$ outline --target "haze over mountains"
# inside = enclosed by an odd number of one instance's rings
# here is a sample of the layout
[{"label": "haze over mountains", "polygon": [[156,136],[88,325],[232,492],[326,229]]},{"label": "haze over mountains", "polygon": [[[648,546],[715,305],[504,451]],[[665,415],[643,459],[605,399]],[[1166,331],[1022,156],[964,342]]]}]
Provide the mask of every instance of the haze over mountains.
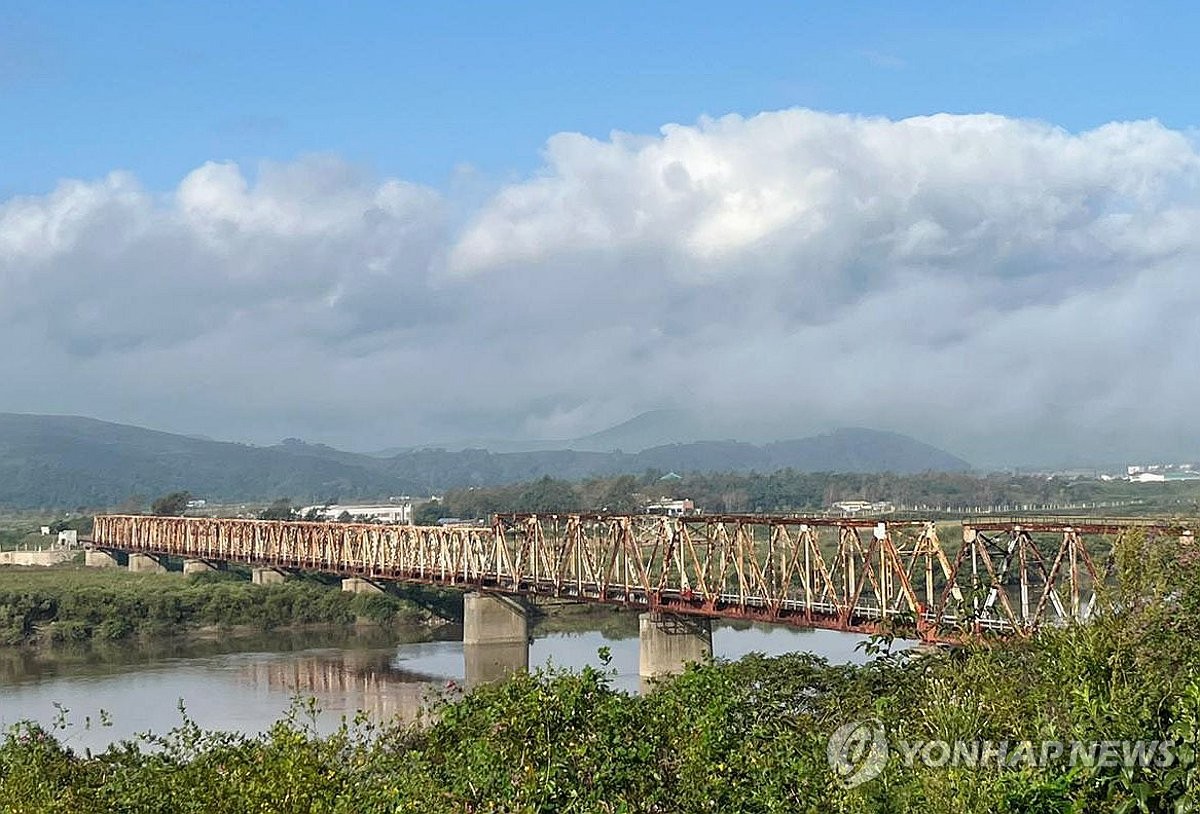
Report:
[{"label": "haze over mountains", "polygon": [[472,485],[495,485],[549,476],[569,479],[655,470],[685,472],[799,470],[841,472],[879,472],[964,471],[971,467],[961,458],[903,435],[866,429],[840,429],[824,435],[757,445],[738,441],[703,441],[650,445],[667,425],[686,433],[686,424],[678,414],[659,410],[575,442],[550,442],[560,447],[499,451],[477,448],[417,448],[386,456],[358,454],[293,439],[263,447],[185,436],[80,417],[0,413],[0,506],[112,506],[134,495],[150,497],[181,488],[213,501],[261,500],[286,496],[301,501],[385,497],[398,494],[425,495]]},{"label": "haze over mountains", "polygon": [[417,445],[409,447],[395,447],[371,453],[376,457],[392,457],[401,453],[424,449],[444,449],[450,451],[473,449],[485,449],[492,452],[525,452],[569,449],[584,452],[638,452],[652,447],[694,442],[699,439],[720,437],[721,433],[684,410],[659,409],[645,412],[619,424],[591,434],[576,438],[535,440],[503,438],[476,438]]}]

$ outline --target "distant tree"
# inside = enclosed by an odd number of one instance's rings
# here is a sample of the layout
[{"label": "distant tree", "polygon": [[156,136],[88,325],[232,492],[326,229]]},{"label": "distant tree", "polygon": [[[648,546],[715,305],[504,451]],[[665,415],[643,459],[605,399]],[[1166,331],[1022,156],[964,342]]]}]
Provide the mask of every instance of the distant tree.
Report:
[{"label": "distant tree", "polygon": [[343,510],[343,512],[336,517],[337,522],[342,523],[349,523],[354,521],[354,516],[347,510]]},{"label": "distant tree", "polygon": [[438,520],[449,515],[442,501],[436,500],[432,500],[422,504],[415,509],[413,515],[413,520],[414,524],[424,526],[436,524]]},{"label": "distant tree", "polygon": [[154,515],[178,517],[183,515],[187,509],[187,505],[192,498],[191,494],[186,491],[176,491],[160,497],[154,500],[151,505],[151,511]]},{"label": "distant tree", "polygon": [[312,506],[306,511],[301,519],[310,522],[319,522],[324,520],[324,510],[331,504],[326,504],[322,506]]},{"label": "distant tree", "polygon": [[744,512],[747,508],[749,497],[747,490],[743,489],[732,489],[721,494],[721,506],[723,511],[730,512]]},{"label": "distant tree", "polygon": [[522,511],[559,513],[579,510],[579,498],[571,484],[565,481],[556,480],[548,476],[528,484],[521,494],[519,502]]},{"label": "distant tree", "polygon": [[281,498],[276,500],[259,514],[259,519],[266,520],[291,520],[295,518],[296,511],[291,502],[291,498]]},{"label": "distant tree", "polygon": [[597,508],[603,511],[614,513],[628,513],[634,511],[637,505],[633,496],[638,487],[637,480],[633,475],[625,475],[610,479],[600,497],[600,504]]}]

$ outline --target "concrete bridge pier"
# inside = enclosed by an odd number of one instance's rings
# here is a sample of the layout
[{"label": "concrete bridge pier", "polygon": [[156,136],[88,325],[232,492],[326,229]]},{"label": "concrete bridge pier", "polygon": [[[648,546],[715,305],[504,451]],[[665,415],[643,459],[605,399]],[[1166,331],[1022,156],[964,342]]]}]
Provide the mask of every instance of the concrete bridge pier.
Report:
[{"label": "concrete bridge pier", "polygon": [[703,661],[712,655],[712,634],[711,619],[651,612],[639,614],[639,674],[643,680],[677,674],[683,671],[687,663]]},{"label": "concrete bridge pier", "polygon": [[286,581],[288,577],[286,573],[278,569],[267,567],[256,567],[251,570],[252,583],[256,585],[267,585],[280,584]]},{"label": "concrete bridge pier", "polygon": [[218,570],[217,564],[201,559],[185,559],[183,565],[183,574],[186,575],[213,572]]},{"label": "concrete bridge pier", "polygon": [[141,553],[130,553],[128,557],[128,570],[132,573],[167,573],[167,569],[164,563],[164,558],[156,555]]},{"label": "concrete bridge pier", "polygon": [[529,670],[529,654],[528,621],[524,606],[515,599],[491,594],[469,593],[464,596],[464,631],[463,635],[465,676],[467,688],[499,680],[514,672]]},{"label": "concrete bridge pier", "polygon": [[107,550],[95,548],[89,548],[85,550],[85,566],[90,567],[120,567],[120,563],[114,553]]},{"label": "concrete bridge pier", "polygon": [[384,588],[378,584],[366,578],[354,577],[342,579],[341,586],[342,591],[357,594],[380,594],[385,592]]}]

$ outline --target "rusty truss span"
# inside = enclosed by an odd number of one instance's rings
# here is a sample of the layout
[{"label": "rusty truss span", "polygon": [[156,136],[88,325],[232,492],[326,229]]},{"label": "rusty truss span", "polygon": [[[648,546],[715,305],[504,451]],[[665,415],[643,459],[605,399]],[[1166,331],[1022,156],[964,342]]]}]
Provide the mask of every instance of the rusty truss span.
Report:
[{"label": "rusty truss span", "polygon": [[565,598],[668,612],[854,631],[908,630],[927,640],[955,641],[966,636],[1026,634],[1043,625],[1085,620],[1104,599],[1114,543],[1135,528],[1141,534],[1178,536],[1182,545],[1191,546],[1191,532],[1163,523],[1110,520],[979,520],[953,526],[935,523],[741,515],[686,517],[590,515],[500,514],[489,527],[456,526],[436,527],[133,516],[98,516],[95,521],[93,546],[104,549],[465,588],[517,595]]}]

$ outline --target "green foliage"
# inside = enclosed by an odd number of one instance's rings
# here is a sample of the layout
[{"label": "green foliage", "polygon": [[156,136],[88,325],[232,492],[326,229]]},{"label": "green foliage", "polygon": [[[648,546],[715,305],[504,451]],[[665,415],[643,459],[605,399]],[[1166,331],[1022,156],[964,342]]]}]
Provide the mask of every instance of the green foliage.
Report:
[{"label": "green foliage", "polygon": [[155,499],[151,505],[151,511],[154,515],[163,516],[179,517],[185,513],[188,503],[191,499],[191,494],[186,491],[175,491]]},{"label": "green foliage", "polygon": [[555,480],[547,476],[529,484],[521,491],[519,499],[522,510],[527,511],[550,513],[560,513],[580,510],[580,502],[576,493],[569,482]]},{"label": "green foliage", "polygon": [[259,519],[266,520],[294,520],[297,512],[293,506],[290,498],[281,498],[276,500],[259,514]]},{"label": "green foliage", "polygon": [[[1119,481],[959,473],[892,474],[814,473],[787,469],[766,474],[693,472],[679,480],[661,481],[661,470],[649,470],[640,476],[618,475],[571,482],[546,478],[517,484],[450,489],[438,503],[428,503],[418,509],[418,522],[430,523],[443,516],[481,518],[496,512],[527,511],[579,511],[632,512],[661,497],[688,497],[707,512],[811,512],[823,510],[836,501],[855,499],[889,501],[896,505],[912,507],[925,519],[939,515],[938,507],[969,510],[973,507],[1072,506],[1097,505],[1092,511],[1103,514],[1190,512],[1200,498],[1200,481],[1159,484],[1151,488]],[[1078,507],[1073,513],[1087,513]]]},{"label": "green foliage", "polygon": [[[298,624],[349,624],[364,618],[383,624],[425,618],[430,612],[393,593],[362,595],[346,593],[315,580],[297,579],[274,585],[254,585],[231,574],[205,573],[185,578],[177,574],[139,575],[110,570],[61,568],[29,568],[0,570],[0,645],[36,641],[64,643],[89,639],[118,640],[137,635],[158,635],[179,632],[198,626],[253,626],[266,629]],[[437,592],[413,591],[422,600],[440,601]]]},{"label": "green foliage", "polygon": [[415,507],[413,515],[413,522],[417,525],[435,525],[439,519],[446,517],[450,517],[442,501],[438,500],[431,500]]}]

